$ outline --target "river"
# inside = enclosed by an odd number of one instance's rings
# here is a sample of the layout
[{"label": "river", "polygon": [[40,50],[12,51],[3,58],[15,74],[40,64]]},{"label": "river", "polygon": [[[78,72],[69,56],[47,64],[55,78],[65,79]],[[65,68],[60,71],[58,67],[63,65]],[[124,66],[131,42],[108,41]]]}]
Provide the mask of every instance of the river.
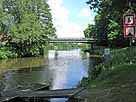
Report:
[{"label": "river", "polygon": [[[73,50],[61,51],[57,51],[49,50],[48,53],[48,57],[45,57],[41,56],[41,57],[13,59],[10,59],[5,61],[1,61],[0,66],[1,69],[0,70],[1,77],[0,78],[3,83],[1,86],[1,90],[4,89],[9,89],[18,86],[18,85],[25,86],[37,83],[51,83],[51,85],[50,90],[61,89],[76,88],[79,84],[83,77],[87,77],[88,75],[88,71],[92,66],[92,62],[89,58],[89,56],[87,53],[83,53],[80,49],[75,49]],[[52,99],[51,102],[56,102],[56,99]],[[61,102],[65,102],[65,99],[61,99]]]}]

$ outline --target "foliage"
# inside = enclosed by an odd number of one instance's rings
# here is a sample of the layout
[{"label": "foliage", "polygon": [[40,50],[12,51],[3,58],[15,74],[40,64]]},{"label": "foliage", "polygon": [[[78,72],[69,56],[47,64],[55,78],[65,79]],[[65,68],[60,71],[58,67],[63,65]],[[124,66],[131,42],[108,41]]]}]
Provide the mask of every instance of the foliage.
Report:
[{"label": "foliage", "polygon": [[95,27],[97,36],[96,34],[96,36],[98,40],[99,44],[100,43],[102,42],[105,46],[105,42],[107,42],[107,30],[108,26],[107,28],[108,21],[105,17],[105,15],[102,15],[98,14],[97,16],[96,14],[95,21]]},{"label": "foliage", "polygon": [[84,78],[81,83],[82,88],[83,87],[87,87],[91,88],[89,87],[94,88],[92,87],[103,88],[101,89],[106,88],[110,88],[114,86],[115,87],[120,86],[124,85],[123,86],[129,83],[130,83],[131,88],[134,81],[135,83],[136,79],[135,75],[136,71],[136,64],[124,64],[122,65],[116,66],[115,69],[114,69],[107,71],[102,72],[95,80],[91,80],[89,76],[89,78]]},{"label": "foliage", "polygon": [[119,26],[118,23],[112,20],[110,20],[110,22],[108,26],[108,32],[109,30],[108,36],[108,40],[112,40],[111,41],[117,38],[119,34],[118,30]]},{"label": "foliage", "polygon": [[[135,71],[136,63],[136,48],[134,47],[132,48],[115,49],[112,49],[110,53],[111,53],[110,59],[109,63],[102,62],[95,66],[94,67],[93,69],[89,71],[89,76],[88,78],[84,78],[81,83],[81,86],[88,87],[94,87],[98,86],[101,87],[101,86],[105,87],[109,86],[110,87],[116,84],[123,84],[120,82],[125,82],[121,79],[127,78],[132,79],[132,77],[135,81],[135,73],[136,69]],[[130,73],[129,75],[128,77],[128,73]]]},{"label": "foliage", "polygon": [[1,16],[4,16],[9,17],[5,20],[1,19],[1,23],[0,27],[2,27],[2,24],[5,24],[5,28],[7,32],[5,32],[1,30],[2,33],[7,34],[11,37],[10,38],[9,43],[11,47],[13,47],[16,52],[21,56],[32,56],[37,55],[42,53],[47,41],[49,37],[51,37],[55,36],[55,29],[53,26],[52,21],[52,17],[50,11],[49,6],[45,0],[2,0],[0,3],[0,8],[3,12]]},{"label": "foliage", "polygon": [[86,38],[94,38],[95,36],[95,26],[90,24],[88,24],[88,27],[84,30],[84,34]]},{"label": "foliage", "polygon": [[52,44],[48,45],[48,49],[51,50],[66,50],[75,49],[79,48],[77,44],[71,43],[55,43],[57,44]]},{"label": "foliage", "polygon": [[0,15],[1,13],[0,18],[0,34],[7,34],[8,29],[8,25],[6,23],[10,21],[10,19],[11,15],[6,12],[4,12],[3,7],[1,3],[3,1],[0,1]]},{"label": "foliage", "polygon": [[106,70],[107,72],[107,70],[111,70],[115,68],[117,68],[115,67],[120,65],[127,64],[136,64],[136,49],[135,47],[133,48],[126,48],[114,50],[112,50],[110,56],[111,54],[109,63],[105,63],[105,62],[98,64],[100,65],[95,66],[92,72],[91,73],[91,79],[93,79],[97,78],[100,74],[102,72]]},{"label": "foliage", "polygon": [[90,49],[92,47],[88,44],[80,44],[79,47],[82,51],[85,51]]},{"label": "foliage", "polygon": [[[119,43],[124,40],[123,35],[123,15],[126,14],[136,13],[136,5],[135,0],[125,0],[121,1],[115,0],[88,0],[87,4],[89,5],[91,10],[93,10],[98,13],[97,14],[95,17],[95,28],[96,36],[99,42],[99,44],[108,45],[115,44],[119,42]],[[126,45],[127,41],[124,43],[122,44]]]},{"label": "foliage", "polygon": [[11,58],[16,57],[17,57],[17,54],[15,52],[11,51],[6,48],[2,48],[1,50],[0,48],[0,59],[5,59],[9,57]]},{"label": "foliage", "polygon": [[8,41],[0,41],[0,59],[5,59],[9,57],[12,58],[13,57],[17,57],[17,52],[16,54],[14,50],[11,49],[13,48],[7,47],[8,43]]}]

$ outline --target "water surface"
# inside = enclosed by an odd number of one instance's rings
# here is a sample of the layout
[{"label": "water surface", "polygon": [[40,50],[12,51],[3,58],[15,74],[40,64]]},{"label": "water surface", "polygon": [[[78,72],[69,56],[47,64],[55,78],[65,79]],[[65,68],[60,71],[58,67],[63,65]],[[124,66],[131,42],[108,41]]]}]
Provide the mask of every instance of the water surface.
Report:
[{"label": "water surface", "polygon": [[[19,85],[24,86],[28,86],[32,84],[39,83],[51,83],[51,90],[58,89],[63,89],[74,88],[78,86],[82,78],[88,76],[88,69],[92,67],[91,61],[88,56],[89,55],[84,53],[79,49],[74,49],[76,50],[62,51],[57,51],[49,50],[48,53],[48,57],[49,58],[40,56],[42,57],[29,58],[15,59],[9,60],[6,62],[1,62],[0,66],[1,68],[1,75],[2,75],[1,79],[4,83],[3,89],[7,89],[15,87]],[[65,101],[63,100],[61,100],[61,102]]]}]

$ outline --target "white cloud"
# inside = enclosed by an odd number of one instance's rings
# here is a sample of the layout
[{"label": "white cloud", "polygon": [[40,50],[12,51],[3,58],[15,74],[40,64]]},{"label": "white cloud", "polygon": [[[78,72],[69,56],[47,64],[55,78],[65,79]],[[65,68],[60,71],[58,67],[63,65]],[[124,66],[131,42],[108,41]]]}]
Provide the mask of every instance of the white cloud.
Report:
[{"label": "white cloud", "polygon": [[95,16],[94,12],[90,11],[91,10],[87,7],[83,8],[79,13],[78,18],[84,17],[89,18],[90,23],[89,21],[89,23],[94,24],[94,20]]},{"label": "white cloud", "polygon": [[[63,0],[57,0],[57,2],[54,0],[49,0],[48,2],[50,6],[52,15],[54,19],[54,20],[58,22],[60,21],[64,21],[68,19],[69,11],[65,8],[64,8],[63,4]],[[57,20],[58,20],[59,21],[57,21]]]},{"label": "white cloud", "polygon": [[95,16],[89,16],[90,23],[89,21],[90,24],[95,24],[95,21],[94,20]]},{"label": "white cloud", "polygon": [[88,8],[84,8],[80,11],[79,16],[84,17],[89,17],[90,15],[90,10]]},{"label": "white cloud", "polygon": [[69,17],[70,11],[66,8],[65,8],[63,4],[63,0],[56,0],[58,1],[54,0],[48,0],[48,3],[50,6],[53,19],[54,26],[56,27],[57,31],[57,36],[60,37],[84,37],[83,30],[83,28],[78,24],[71,22],[70,23]]},{"label": "white cloud", "polygon": [[66,22],[65,24],[59,27],[58,28],[58,37],[74,37],[78,38],[79,37],[84,37],[83,30],[81,26],[75,23],[70,23]]}]

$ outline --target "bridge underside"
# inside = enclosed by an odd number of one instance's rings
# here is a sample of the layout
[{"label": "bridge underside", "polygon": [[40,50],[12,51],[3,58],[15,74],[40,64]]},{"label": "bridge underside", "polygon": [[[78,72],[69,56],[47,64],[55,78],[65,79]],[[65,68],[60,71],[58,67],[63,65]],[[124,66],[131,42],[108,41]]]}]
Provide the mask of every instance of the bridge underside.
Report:
[{"label": "bridge underside", "polygon": [[85,39],[51,39],[50,38],[49,43],[96,43],[98,41],[95,39],[87,39],[83,38]]},{"label": "bridge underside", "polygon": [[49,43],[97,43],[94,41],[49,41]]}]

